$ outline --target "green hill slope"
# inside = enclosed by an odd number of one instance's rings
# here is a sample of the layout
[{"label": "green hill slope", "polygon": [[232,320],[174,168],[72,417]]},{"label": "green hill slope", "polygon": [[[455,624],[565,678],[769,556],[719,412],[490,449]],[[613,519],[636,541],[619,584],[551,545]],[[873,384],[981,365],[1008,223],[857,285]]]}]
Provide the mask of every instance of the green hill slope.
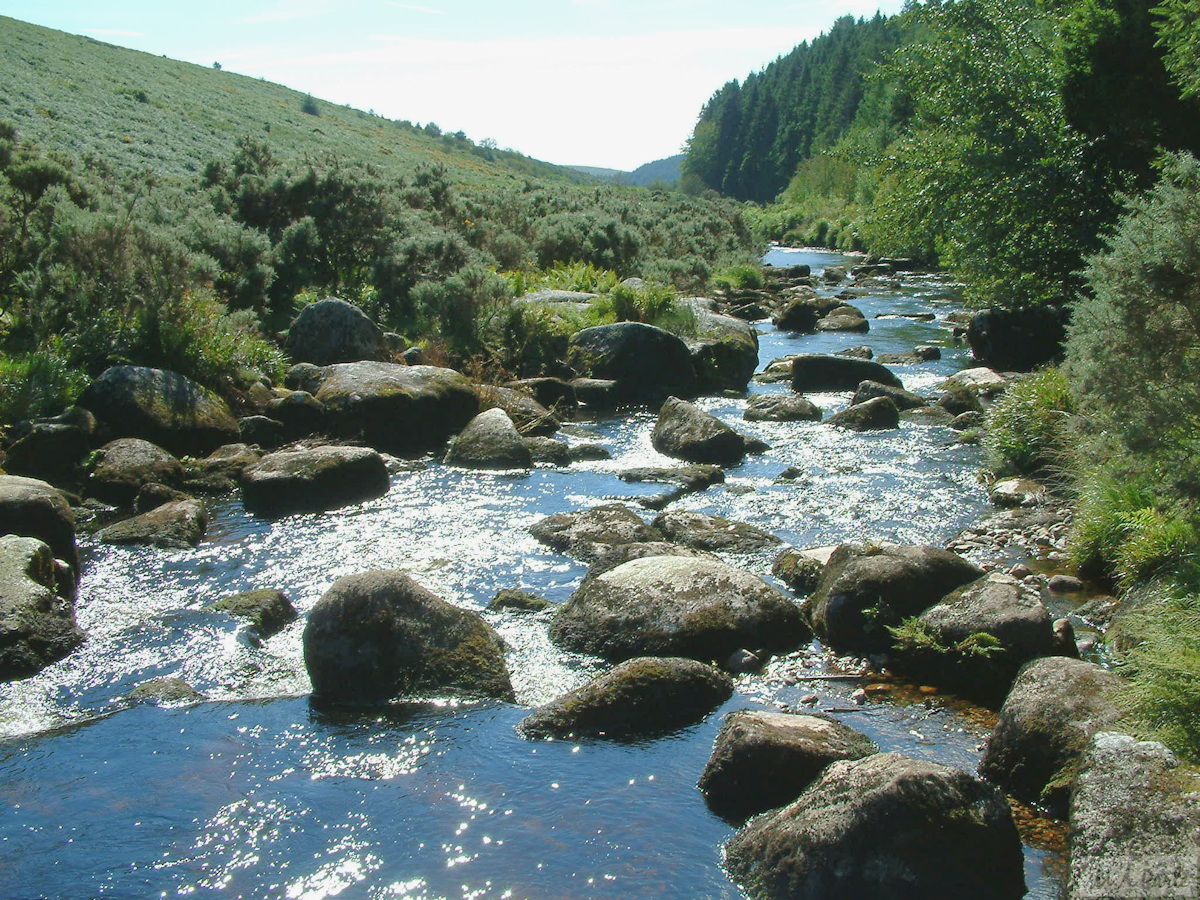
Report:
[{"label": "green hill slope", "polygon": [[306,95],[273,83],[119,47],[0,16],[0,120],[10,120],[24,138],[46,148],[103,159],[121,171],[151,170],[161,176],[183,176],[200,172],[209,160],[231,156],[236,139],[249,134],[267,142],[284,163],[327,154],[372,165],[384,174],[409,174],[422,162],[445,165],[452,182],[464,185],[487,185],[526,177],[592,184],[589,177],[511,152],[474,144],[459,135],[433,136],[414,126],[316,100],[317,116],[303,112]]}]

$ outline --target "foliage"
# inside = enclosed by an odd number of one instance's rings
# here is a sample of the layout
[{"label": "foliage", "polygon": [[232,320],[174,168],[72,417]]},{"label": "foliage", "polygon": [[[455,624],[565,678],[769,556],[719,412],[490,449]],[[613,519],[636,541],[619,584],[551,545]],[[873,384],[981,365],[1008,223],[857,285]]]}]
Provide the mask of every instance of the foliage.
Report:
[{"label": "foliage", "polygon": [[978,659],[988,659],[1004,651],[1000,641],[993,635],[983,632],[973,633],[962,641],[950,644],[946,643],[932,626],[918,617],[909,617],[901,621],[900,625],[887,627],[897,652],[914,656],[929,656],[938,657],[953,656]]},{"label": "foliage", "polygon": [[763,273],[761,267],[748,265],[737,265],[728,268],[712,276],[712,282],[714,286],[724,290],[737,289],[761,289],[763,285]]},{"label": "foliage", "polygon": [[1196,0],[1164,0],[1153,10],[1160,18],[1156,24],[1161,43],[1166,49],[1165,61],[1168,68],[1179,84],[1186,97],[1200,97],[1200,2]]},{"label": "foliage", "polygon": [[504,274],[516,296],[543,290],[558,290],[589,293],[606,293],[618,285],[621,279],[614,271],[598,267],[588,262],[557,262],[547,270],[525,270],[509,272]]},{"label": "foliage", "polygon": [[49,349],[7,358],[0,358],[0,422],[14,422],[55,414],[71,404],[88,384],[87,374],[70,366],[63,357]]},{"label": "foliage", "polygon": [[1090,292],[1076,304],[1068,339],[1066,369],[1084,406],[1095,422],[1096,428],[1116,436],[1123,451],[1154,460],[1149,466],[1180,494],[1195,496],[1200,489],[1200,474],[1195,466],[1200,450],[1200,163],[1194,157],[1178,155],[1166,159],[1159,185],[1143,196],[1128,200],[1125,213],[1105,252],[1090,259],[1086,273]]},{"label": "foliage", "polygon": [[997,476],[1061,474],[1069,463],[1068,455],[1074,442],[1071,426],[1071,416],[1075,411],[1075,403],[1070,384],[1064,374],[1056,368],[1047,368],[1022,379],[1008,389],[989,411],[984,445],[987,452],[990,467]]},{"label": "foliage", "polygon": [[1191,760],[1200,760],[1200,594],[1183,590],[1165,590],[1159,587],[1123,617],[1122,628],[1137,636],[1137,642],[1122,655],[1121,668],[1129,686],[1119,693],[1117,698],[1142,736],[1160,740]]}]

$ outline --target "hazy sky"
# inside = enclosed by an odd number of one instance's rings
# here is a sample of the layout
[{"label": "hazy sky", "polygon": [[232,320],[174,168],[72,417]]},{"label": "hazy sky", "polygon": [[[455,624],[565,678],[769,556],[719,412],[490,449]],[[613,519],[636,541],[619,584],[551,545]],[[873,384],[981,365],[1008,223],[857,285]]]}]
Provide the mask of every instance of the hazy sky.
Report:
[{"label": "hazy sky", "polygon": [[740,78],[823,31],[839,16],[899,12],[904,0],[506,0],[207,0],[203,3],[168,0],[0,0],[0,14],[160,55],[265,78],[333,102],[423,124],[429,121],[551,162],[627,169],[680,152],[703,103],[727,80]]}]

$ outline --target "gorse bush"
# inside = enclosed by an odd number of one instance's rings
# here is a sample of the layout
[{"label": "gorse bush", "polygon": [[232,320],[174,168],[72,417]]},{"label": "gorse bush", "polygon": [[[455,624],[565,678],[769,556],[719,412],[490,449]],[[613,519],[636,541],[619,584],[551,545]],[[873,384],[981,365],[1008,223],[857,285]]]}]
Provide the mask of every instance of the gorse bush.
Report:
[{"label": "gorse bush", "polygon": [[1008,389],[997,401],[988,414],[984,443],[990,467],[997,476],[1018,475],[1033,475],[1062,477],[1069,467],[1069,453],[1076,440],[1072,432],[1072,416],[1076,407],[1070,383],[1058,368],[1048,368],[1022,379]]}]

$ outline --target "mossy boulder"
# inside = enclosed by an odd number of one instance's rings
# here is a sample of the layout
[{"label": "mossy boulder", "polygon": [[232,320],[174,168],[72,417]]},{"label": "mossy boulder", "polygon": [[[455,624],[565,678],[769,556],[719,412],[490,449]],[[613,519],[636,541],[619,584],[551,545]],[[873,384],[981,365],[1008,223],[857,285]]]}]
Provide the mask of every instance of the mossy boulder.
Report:
[{"label": "mossy boulder", "polygon": [[84,640],[84,634],[76,625],[73,602],[59,593],[59,582],[54,553],[49,545],[35,538],[7,534],[0,538],[0,681],[10,681],[30,677],[71,652]]},{"label": "mossy boulder", "polygon": [[949,551],[929,546],[913,545],[904,546],[842,545],[835,550],[824,569],[811,603],[814,630],[831,646],[841,652],[887,652],[893,641],[887,628],[898,626],[903,619],[918,615],[954,590],[983,576],[983,569]]},{"label": "mossy boulder", "polygon": [[1025,894],[1022,847],[1007,800],[1000,791],[969,774],[941,765],[890,753],[831,763],[797,800],[781,810],[755,818],[726,844],[725,858],[729,874],[753,900],[884,897],[914,900],[936,897],[970,897],[979,900],[1017,900]]},{"label": "mossy boulder", "polygon": [[303,636],[304,660],[316,695],[333,702],[372,702],[419,694],[440,693],[513,701],[513,693],[500,638],[478,614],[446,603],[400,570],[379,570],[339,578],[311,610]]},{"label": "mossy boulder", "polygon": [[827,765],[837,760],[861,758],[879,752],[872,740],[850,727],[823,716],[787,714],[762,710],[743,709],[730,713],[725,719],[715,741],[711,756],[699,780],[699,787],[709,806],[725,818],[739,820],[793,802]]},{"label": "mossy boulder", "polygon": [[560,646],[617,661],[645,655],[684,656],[704,661],[725,660],[735,651],[746,647],[763,648],[775,652],[793,649],[810,636],[796,603],[754,575],[714,560],[671,556],[651,556],[631,560],[597,576],[588,577],[561,608],[550,629],[550,638]]},{"label": "mossy boulder", "polygon": [[585,736],[619,738],[633,738],[663,734],[700,721],[733,694],[733,684],[730,678],[715,667],[689,659],[644,657],[626,661],[582,686],[536,709],[518,724],[518,731],[527,738]]},{"label": "mossy boulder", "polygon": [[653,446],[661,453],[690,462],[729,466],[738,464],[748,451],[746,437],[684,399],[673,397],[666,400],[660,410],[652,435]]},{"label": "mossy boulder", "polygon": [[514,469],[529,468],[533,462],[531,452],[507,412],[500,408],[491,408],[474,417],[460,433],[450,443],[445,458],[446,464],[479,469]]},{"label": "mossy boulder", "polygon": [[615,392],[621,401],[645,403],[660,402],[668,396],[693,397],[699,389],[690,351],[682,339],[660,328],[638,322],[622,322],[583,329],[571,337],[566,363],[585,377],[616,382]]},{"label": "mossy boulder", "polygon": [[1065,657],[1046,657],[1030,663],[1021,670],[1004,702],[984,750],[979,769],[981,775],[999,785],[1019,799],[1033,803],[1044,803],[1059,816],[1066,813],[1068,791],[1081,757],[1095,732],[1111,729],[1121,717],[1112,697],[1123,682],[1118,676],[1094,663]]},{"label": "mossy boulder", "polygon": [[778,555],[772,566],[772,574],[783,582],[794,592],[801,595],[811,594],[817,588],[824,566],[820,561],[795,548],[787,548]]},{"label": "mossy boulder", "polygon": [[98,531],[95,538],[104,543],[122,545],[145,545],[165,549],[186,549],[194,547],[202,541],[205,535],[208,523],[207,513],[202,502],[194,499],[185,499],[166,503],[150,511],[112,524]]},{"label": "mossy boulder", "polygon": [[554,514],[533,524],[528,530],[536,539],[555,550],[566,553],[587,562],[602,558],[616,545],[665,541],[665,536],[657,529],[648,524],[632,510],[622,504],[604,504],[587,510]]},{"label": "mossy boulder", "polygon": [[226,596],[215,602],[211,608],[247,620],[251,627],[263,638],[271,637],[297,618],[298,614],[290,599],[280,591],[273,589],[256,589]]},{"label": "mossy boulder", "polygon": [[54,557],[63,561],[72,568],[74,579],[78,582],[80,571],[74,514],[64,495],[58,490],[43,480],[0,474],[0,533],[36,538],[49,546]]},{"label": "mossy boulder", "polygon": [[356,362],[333,365],[320,370],[320,383],[315,392],[315,398],[325,406],[330,430],[339,437],[360,440],[374,448],[401,455],[425,452],[442,446],[450,436],[460,432],[479,411],[479,400],[474,388],[464,376],[454,370],[431,366],[416,366],[379,362]]},{"label": "mossy boulder", "polygon": [[534,594],[516,589],[501,589],[487,605],[487,610],[494,612],[509,611],[533,613],[542,612],[553,609],[557,605]]},{"label": "mossy boulder", "polygon": [[93,413],[117,437],[139,438],[158,445],[176,455],[202,456],[222,445],[236,441],[239,436],[238,424],[224,400],[187,377],[172,371],[133,366],[116,366],[107,370],[84,391],[78,404]]},{"label": "mossy boulder", "polygon": [[323,512],[383,496],[390,488],[390,479],[385,462],[380,454],[366,447],[319,446],[276,451],[243,471],[241,483],[244,504],[247,510],[258,515],[273,517],[302,512]]},{"label": "mossy boulder", "polygon": [[182,485],[185,475],[181,462],[167,450],[148,441],[136,438],[123,438],[108,443],[98,450],[87,481],[87,494],[112,505],[127,507],[132,504],[140,489],[147,484],[158,484],[176,488]]},{"label": "mossy boulder", "polygon": [[381,360],[387,357],[386,345],[383,334],[376,324],[358,307],[344,300],[330,297],[312,303],[304,307],[292,322],[288,330],[285,348],[293,360],[322,366],[366,360]]}]

